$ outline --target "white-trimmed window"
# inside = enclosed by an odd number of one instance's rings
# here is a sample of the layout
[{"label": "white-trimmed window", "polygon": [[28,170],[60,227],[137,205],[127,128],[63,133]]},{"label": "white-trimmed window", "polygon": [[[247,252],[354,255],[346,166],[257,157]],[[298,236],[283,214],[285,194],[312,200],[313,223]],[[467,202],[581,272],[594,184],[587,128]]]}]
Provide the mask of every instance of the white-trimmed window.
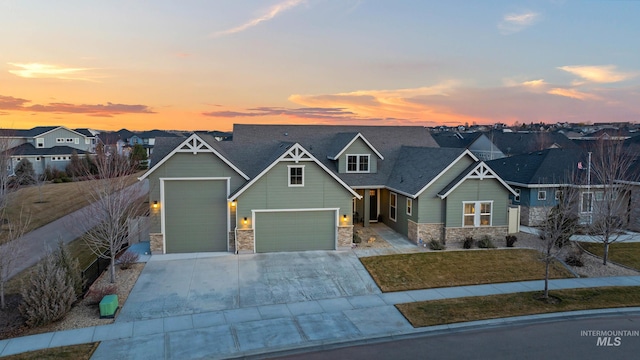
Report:
[{"label": "white-trimmed window", "polygon": [[63,138],[56,138],[56,143],[64,143],[65,141],[65,139]]},{"label": "white-trimmed window", "polygon": [[66,143],[73,143],[74,141],[74,139],[72,138],[66,138]]},{"label": "white-trimmed window", "polygon": [[79,138],[74,138],[74,142],[75,144],[79,144]]},{"label": "white-trimmed window", "polygon": [[44,138],[36,138],[36,147],[39,148],[44,148]]},{"label": "white-trimmed window", "polygon": [[304,187],[304,165],[288,165],[288,187]]},{"label": "white-trimmed window", "polygon": [[537,199],[541,201],[545,201],[547,198],[547,192],[544,190],[539,190]]},{"label": "white-trimmed window", "polygon": [[589,192],[583,192],[581,198],[581,212],[585,213],[589,213],[592,212],[593,193]]},{"label": "white-trimmed window", "polygon": [[514,196],[514,202],[520,202],[521,189],[514,189],[514,190],[516,194]]},{"label": "white-trimmed window", "polygon": [[412,215],[413,202],[411,198],[407,198],[406,205],[406,214],[410,216]]},{"label": "white-trimmed window", "polygon": [[370,165],[369,167],[370,159],[370,155],[367,154],[363,155],[346,155],[347,163],[347,169],[346,169],[348,173],[366,173],[370,172]]},{"label": "white-trimmed window", "polygon": [[397,194],[392,192],[390,192],[389,205],[389,216],[390,220],[395,221],[397,220]]},{"label": "white-trimmed window", "polygon": [[602,191],[596,191],[595,194],[595,200],[598,201],[602,201],[604,198],[604,192]]},{"label": "white-trimmed window", "polygon": [[563,192],[562,190],[556,190],[555,193],[555,200],[560,200],[562,198]]},{"label": "white-trimmed window", "polygon": [[476,202],[463,202],[463,226],[467,227],[492,226],[492,201],[478,201]]}]

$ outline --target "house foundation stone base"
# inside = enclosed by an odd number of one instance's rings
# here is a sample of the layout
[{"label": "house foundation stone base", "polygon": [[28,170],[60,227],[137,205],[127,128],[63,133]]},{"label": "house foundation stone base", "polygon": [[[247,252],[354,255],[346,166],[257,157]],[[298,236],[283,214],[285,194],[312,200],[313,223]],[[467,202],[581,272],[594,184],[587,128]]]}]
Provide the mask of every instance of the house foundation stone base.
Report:
[{"label": "house foundation stone base", "polygon": [[151,233],[149,234],[150,240],[150,250],[152,255],[164,254],[163,238],[163,234],[161,233]]},{"label": "house foundation stone base", "polygon": [[338,249],[349,249],[352,247],[353,239],[353,225],[338,226],[338,244],[337,242]]},{"label": "house foundation stone base", "polygon": [[230,231],[228,234],[228,239],[229,243],[228,244],[228,248],[230,252],[235,252],[235,233],[234,231]]},{"label": "house foundation stone base", "polygon": [[550,208],[542,207],[521,207],[521,211],[520,220],[521,224],[527,226],[537,226],[541,225],[544,221]]},{"label": "house foundation stone base", "polygon": [[237,232],[237,244],[238,246],[237,253],[255,253],[254,244],[254,229],[239,229],[235,232]]},{"label": "house foundation stone base", "polygon": [[508,226],[497,226],[493,227],[466,227],[446,228],[444,229],[446,242],[447,244],[458,243],[463,244],[465,237],[472,236],[475,240],[479,240],[486,235],[489,237],[496,246],[502,246],[508,233]]},{"label": "house foundation stone base", "polygon": [[422,223],[416,223],[410,220],[408,222],[408,239],[417,244],[421,238],[424,243],[428,243],[431,239],[438,240],[442,240],[444,235],[443,229],[445,224],[439,223],[426,224]]}]

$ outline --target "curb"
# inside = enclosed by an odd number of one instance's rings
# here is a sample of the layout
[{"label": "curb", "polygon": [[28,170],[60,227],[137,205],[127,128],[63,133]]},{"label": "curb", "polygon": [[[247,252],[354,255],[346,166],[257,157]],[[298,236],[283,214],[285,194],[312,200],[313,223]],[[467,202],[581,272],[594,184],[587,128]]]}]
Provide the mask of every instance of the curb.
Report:
[{"label": "curb", "polygon": [[601,318],[628,315],[640,315],[640,307],[631,307],[629,308],[616,308],[560,312],[481,320],[467,322],[437,325],[421,328],[415,328],[411,331],[385,335],[379,335],[357,339],[330,341],[317,341],[298,346],[291,346],[266,351],[262,350],[248,351],[234,354],[226,359],[258,359],[280,357],[311,352],[331,350],[362,345],[383,343],[393,341],[423,337],[474,331],[498,327],[529,325],[587,318]]}]

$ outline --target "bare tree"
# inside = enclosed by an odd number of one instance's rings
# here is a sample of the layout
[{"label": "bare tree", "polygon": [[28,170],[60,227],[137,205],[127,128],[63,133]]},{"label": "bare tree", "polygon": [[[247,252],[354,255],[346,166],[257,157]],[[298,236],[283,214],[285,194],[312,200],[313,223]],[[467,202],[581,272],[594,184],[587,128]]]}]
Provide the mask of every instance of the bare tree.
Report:
[{"label": "bare tree", "polygon": [[574,234],[578,224],[578,206],[579,192],[575,187],[569,186],[565,186],[558,192],[557,203],[546,212],[546,217],[541,224],[540,229],[540,238],[543,243],[543,260],[545,263],[545,274],[544,299],[548,298],[548,284],[550,272],[550,265],[556,260],[564,245],[568,245],[570,237]]},{"label": "bare tree", "polygon": [[7,197],[9,190],[9,182],[12,174],[11,167],[11,141],[9,137],[12,133],[8,130],[4,129],[0,129],[0,210],[5,210],[7,203]]},{"label": "bare tree", "polygon": [[607,264],[609,245],[619,241],[630,223],[630,197],[633,185],[638,183],[638,177],[634,167],[634,156],[623,146],[623,142],[618,140],[606,140],[602,139],[597,142],[590,166],[595,192],[583,195],[583,202],[587,202],[591,209],[591,215],[589,227],[593,238],[602,243],[604,247],[603,264]]},{"label": "bare tree", "polygon": [[[27,231],[30,221],[30,217],[26,215],[21,211],[17,218],[11,220],[7,220],[7,224],[3,224],[0,228],[0,306],[2,309],[6,308],[5,295],[5,285],[21,258],[24,249],[22,237]],[[7,219],[5,207],[0,213],[3,219]]]},{"label": "bare tree", "polygon": [[92,204],[85,209],[81,223],[84,241],[96,256],[110,260],[110,279],[112,284],[116,281],[115,268],[115,258],[118,252],[127,242],[129,230],[127,224],[127,220],[136,216],[141,213],[144,203],[140,200],[145,194],[141,187],[137,184],[130,186],[130,177],[135,171],[126,157],[117,154],[101,153],[95,158],[96,175],[87,170],[86,175],[91,181],[83,183],[84,192]]}]

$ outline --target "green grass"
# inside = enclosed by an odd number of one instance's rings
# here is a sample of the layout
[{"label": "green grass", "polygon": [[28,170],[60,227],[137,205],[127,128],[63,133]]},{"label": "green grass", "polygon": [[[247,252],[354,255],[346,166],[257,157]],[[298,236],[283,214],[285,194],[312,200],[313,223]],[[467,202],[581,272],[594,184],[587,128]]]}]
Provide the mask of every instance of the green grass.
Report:
[{"label": "green grass", "polygon": [[29,352],[3,357],[3,360],[48,360],[59,359],[82,360],[86,360],[90,359],[93,353],[99,344],[100,343],[93,343],[85,344],[53,348]]},{"label": "green grass", "polygon": [[[361,258],[361,261],[383,292],[482,284],[544,279],[544,263],[539,259],[540,253],[534,250],[526,249],[499,249],[497,250],[475,250],[419,253],[369,257]],[[566,278],[574,276],[559,263],[555,262],[551,267],[550,278]]]},{"label": "green grass", "polygon": [[420,327],[505,317],[558,312],[593,309],[640,306],[640,287],[603,287],[605,288],[555,290],[549,293],[557,301],[553,303],[541,300],[542,292],[532,292],[498,295],[460,298],[401,304],[395,305],[414,327]]},{"label": "green grass", "polygon": [[[614,243],[609,246],[608,260],[639,270],[640,270],[640,243]],[[579,245],[583,248],[596,256],[603,257],[604,251],[604,245],[601,243],[594,243],[580,242]]]}]

